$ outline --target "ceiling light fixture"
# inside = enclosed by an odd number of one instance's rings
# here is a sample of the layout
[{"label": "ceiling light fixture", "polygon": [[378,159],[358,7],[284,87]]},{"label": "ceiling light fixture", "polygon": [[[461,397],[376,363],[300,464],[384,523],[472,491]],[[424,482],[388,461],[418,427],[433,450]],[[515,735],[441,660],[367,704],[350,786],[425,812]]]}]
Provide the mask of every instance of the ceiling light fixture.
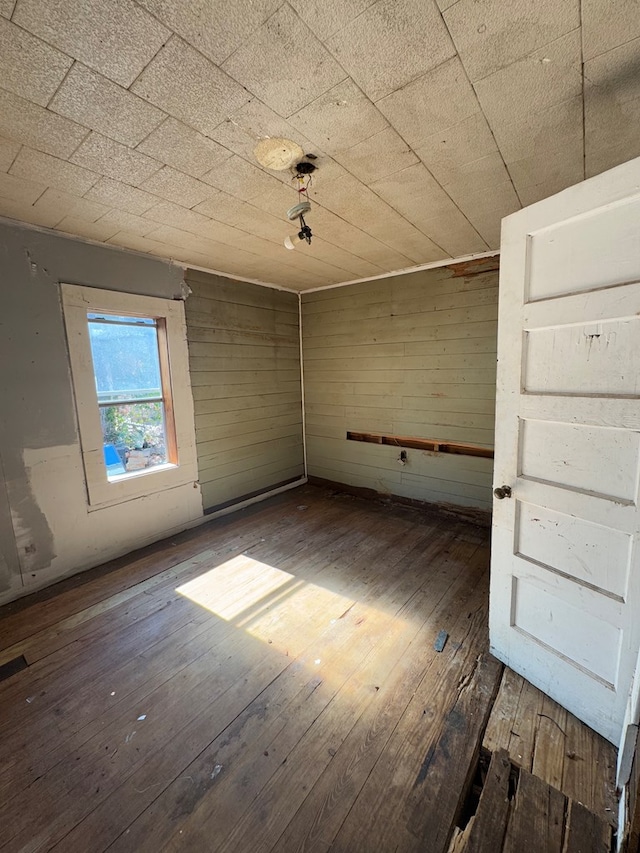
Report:
[{"label": "ceiling light fixture", "polygon": [[309,244],[311,243],[312,233],[310,227],[305,223],[304,214],[309,212],[311,208],[310,201],[306,199],[291,207],[287,212],[288,219],[292,221],[298,218],[300,229],[297,234],[293,235],[287,236],[284,242],[285,247],[292,251],[298,243],[305,241]]},{"label": "ceiling light fixture", "polygon": [[299,202],[287,211],[287,218],[291,221],[298,219],[300,228],[297,234],[288,236],[284,242],[285,248],[292,250],[301,242],[311,243],[312,233],[304,218],[305,214],[309,213],[311,205],[308,195],[308,189],[312,180],[312,174],[317,168],[313,163],[306,160],[296,164],[291,170],[298,185]]}]

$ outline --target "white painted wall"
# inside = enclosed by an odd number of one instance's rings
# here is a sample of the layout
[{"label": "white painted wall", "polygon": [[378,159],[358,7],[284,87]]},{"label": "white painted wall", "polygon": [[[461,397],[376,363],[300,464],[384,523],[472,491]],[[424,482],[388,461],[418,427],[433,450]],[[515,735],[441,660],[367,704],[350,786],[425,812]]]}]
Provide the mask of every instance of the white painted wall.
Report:
[{"label": "white painted wall", "polygon": [[202,518],[202,502],[194,465],[194,479],[182,486],[98,509],[89,507],[79,439],[60,296],[59,282],[68,282],[105,289],[173,299],[185,296],[182,270],[165,262],[105,247],[96,246],[19,226],[0,225],[0,294],[2,301],[0,340],[0,392],[2,403],[0,422],[0,469],[3,473],[0,495],[0,604],[176,532]]}]

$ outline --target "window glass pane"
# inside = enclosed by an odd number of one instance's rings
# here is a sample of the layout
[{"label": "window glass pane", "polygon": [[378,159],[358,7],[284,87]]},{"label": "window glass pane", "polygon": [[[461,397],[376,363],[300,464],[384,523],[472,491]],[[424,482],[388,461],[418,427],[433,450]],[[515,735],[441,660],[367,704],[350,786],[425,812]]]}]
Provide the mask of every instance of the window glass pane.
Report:
[{"label": "window glass pane", "polygon": [[109,479],[125,473],[145,469],[167,462],[165,431],[164,406],[161,402],[127,404],[125,405],[109,405],[100,407],[100,415],[104,444],[105,463]]},{"label": "window glass pane", "polygon": [[144,317],[138,317],[118,315],[94,312],[88,312],[88,321],[97,320],[107,323],[127,323],[133,325],[155,326],[157,322],[154,318]]},{"label": "window glass pane", "polygon": [[148,322],[139,318],[116,318],[112,314],[108,322],[94,319],[98,316],[110,316],[90,314],[88,326],[99,403],[121,400],[143,399],[162,396],[156,322],[152,320]]}]

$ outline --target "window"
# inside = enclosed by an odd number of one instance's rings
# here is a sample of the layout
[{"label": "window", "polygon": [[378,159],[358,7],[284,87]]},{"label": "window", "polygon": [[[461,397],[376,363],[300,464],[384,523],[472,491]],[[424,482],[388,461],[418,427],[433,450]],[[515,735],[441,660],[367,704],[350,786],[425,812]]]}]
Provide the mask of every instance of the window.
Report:
[{"label": "window", "polygon": [[87,312],[89,334],[104,447],[105,463],[109,480],[133,471],[140,471],[168,463],[177,463],[170,383],[167,367],[165,322],[162,318],[122,316],[101,312]]},{"label": "window", "polygon": [[176,486],[197,478],[193,413],[182,302],[62,284],[62,295],[83,460],[90,506],[103,506]]}]

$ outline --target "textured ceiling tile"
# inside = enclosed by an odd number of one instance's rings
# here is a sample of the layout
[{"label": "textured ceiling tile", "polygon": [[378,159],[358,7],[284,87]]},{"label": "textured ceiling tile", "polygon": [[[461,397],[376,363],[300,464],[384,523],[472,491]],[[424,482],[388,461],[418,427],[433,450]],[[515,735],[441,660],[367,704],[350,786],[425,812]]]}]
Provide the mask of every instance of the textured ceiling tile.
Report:
[{"label": "textured ceiling tile", "polygon": [[[573,144],[553,152],[544,152],[529,158],[512,162],[508,164],[510,176],[524,205],[532,202],[524,202],[523,195],[524,189],[542,185],[546,188],[551,188],[551,195],[584,179],[583,152],[582,140],[576,139]],[[526,197],[532,197],[530,192]]]},{"label": "textured ceiling tile", "polygon": [[486,187],[490,187],[495,184],[504,183],[510,179],[500,152],[496,150],[492,153],[466,164],[460,166],[454,179],[443,185],[446,192],[458,203],[469,193],[474,193]]},{"label": "textured ceiling tile", "polygon": [[459,203],[460,208],[480,235],[485,239],[491,249],[499,248],[500,242],[500,227],[502,218],[520,209],[521,205],[510,180],[465,196],[464,201]]},{"label": "textured ceiling tile", "polygon": [[450,210],[441,213],[433,219],[423,219],[420,224],[421,230],[425,233],[437,244],[453,258],[474,252],[481,252],[486,251],[488,245],[460,210],[452,202]]},{"label": "textured ceiling tile", "polygon": [[290,117],[290,122],[329,154],[349,148],[388,126],[387,121],[370,101],[350,79],[342,82]]},{"label": "textured ceiling tile", "polygon": [[[245,249],[238,246],[230,246],[216,240],[212,237],[208,237],[169,225],[161,225],[148,235],[147,239],[155,241],[161,244],[169,243],[189,252],[209,253],[220,262],[233,256],[240,262]],[[177,253],[173,257],[180,257]]]},{"label": "textured ceiling tile", "polygon": [[[274,180],[269,188],[257,194],[251,201],[253,206],[269,213],[277,218],[286,218],[286,211],[299,201],[297,191],[292,187],[278,181]],[[311,199],[313,204],[314,197],[312,193]]]},{"label": "textured ceiling tile", "polygon": [[10,171],[15,176],[31,180],[81,196],[85,194],[96,182],[100,178],[97,174],[72,163],[58,159],[47,154],[23,147],[17,157]]},{"label": "textured ceiling tile", "polygon": [[159,162],[97,133],[92,132],[71,157],[71,162],[78,164],[106,176],[134,185],[142,183],[162,166]]},{"label": "textured ceiling tile", "polygon": [[180,38],[173,36],[152,61],[132,86],[132,91],[189,125],[209,136],[226,116],[250,100],[250,96],[241,86]]},{"label": "textured ceiling tile", "polygon": [[139,0],[140,4],[175,32],[181,36],[214,62],[220,65],[255,30],[281,5],[281,0],[235,0],[231,3],[225,0],[146,0]]},{"label": "textured ceiling tile", "polygon": [[140,188],[182,206],[190,208],[215,195],[217,191],[203,182],[175,170],[168,166],[165,166],[140,185]]},{"label": "textured ceiling tile", "polygon": [[16,0],[0,0],[0,15],[6,18],[11,18],[15,5]]},{"label": "textured ceiling tile", "polygon": [[[590,95],[597,97],[600,93],[607,100],[612,99],[619,103],[636,99],[640,97],[640,37],[584,63],[584,72]],[[637,12],[640,18],[640,5]]]},{"label": "textured ceiling tile", "polygon": [[[56,223],[51,222],[51,217],[50,213],[44,213],[37,211],[28,201],[14,200],[4,197],[3,192],[6,191],[9,195],[13,192],[20,193],[19,187],[3,187],[4,179],[9,176],[0,175],[0,216],[11,218],[22,222],[50,228]],[[25,195],[28,195],[28,190],[25,190]]]},{"label": "textured ceiling tile", "polygon": [[129,87],[138,75],[170,35],[168,30],[131,0],[67,0],[20,0],[13,16],[15,22],[123,86]]},{"label": "textured ceiling tile", "polygon": [[354,277],[362,277],[378,275],[382,272],[382,268],[358,257],[352,253],[330,243],[315,234],[311,246],[305,247],[305,251],[310,250],[309,254],[319,260],[325,261],[345,270]]},{"label": "textured ceiling tile", "polygon": [[8,139],[0,138],[0,172],[7,172],[17,155],[21,147],[20,143]]},{"label": "textured ceiling tile", "polygon": [[26,205],[32,205],[44,191],[46,186],[40,182],[35,182],[18,175],[16,176],[4,173],[0,173],[0,198],[8,201],[15,202]]},{"label": "textured ceiling tile", "polygon": [[118,232],[118,227],[112,223],[98,222],[92,222],[73,216],[66,216],[55,226],[56,230],[100,242],[106,242]]},{"label": "textured ceiling tile", "polygon": [[[583,169],[577,169],[573,163],[572,168],[574,172],[574,177],[565,174],[564,178],[557,177],[547,182],[538,183],[523,187],[518,188],[518,192],[523,206],[527,206],[560,192],[564,189],[582,181]],[[580,176],[576,178],[575,175],[579,173]]]},{"label": "textured ceiling tile", "polygon": [[280,249],[287,251],[282,243],[278,245],[272,241],[266,240],[253,232],[247,232],[223,222],[211,219],[194,229],[193,233],[208,240],[212,239],[231,247],[272,255],[280,257]]},{"label": "textured ceiling tile", "polygon": [[194,210],[212,219],[235,227],[247,233],[253,233],[262,238],[282,244],[291,227],[284,215],[278,218],[245,202],[221,192],[215,197],[196,206]]},{"label": "textured ceiling tile", "polygon": [[637,59],[640,55],[640,38],[585,63],[585,78],[587,82],[585,88],[586,174],[591,176],[628,160],[640,154],[640,78],[637,72]]},{"label": "textured ceiling tile", "polygon": [[400,172],[375,182],[371,185],[371,189],[409,220],[419,225],[419,220],[432,218],[441,212],[449,210],[452,205],[451,200],[421,162]]},{"label": "textured ceiling tile", "polygon": [[165,114],[112,81],[76,62],[49,105],[49,109],[127,145],[134,146],[147,136],[165,118]]},{"label": "textured ceiling tile", "polygon": [[107,212],[97,220],[97,224],[105,228],[113,229],[112,234],[118,233],[118,231],[126,231],[129,233],[144,236],[156,228],[156,224],[148,219],[120,210],[112,209]]},{"label": "textured ceiling tile", "polygon": [[54,189],[48,188],[36,202],[33,207],[44,214],[48,213],[51,217],[54,224],[60,222],[64,216],[68,215],[92,222],[104,215],[109,210],[105,205],[74,195]]},{"label": "textured ceiling tile", "polygon": [[580,31],[573,31],[525,58],[477,82],[475,88],[484,112],[493,130],[497,126],[523,121],[532,113],[536,113],[554,104],[580,95],[582,89],[580,43]]},{"label": "textured ceiling tile", "polygon": [[162,224],[187,231],[193,230],[207,222],[207,217],[170,202],[161,202],[143,214],[146,218]]},{"label": "textured ceiling tile", "polygon": [[336,84],[346,76],[344,71],[286,2],[264,25],[241,45],[238,49],[223,65],[223,69],[283,117],[297,111]]},{"label": "textured ceiling tile", "polygon": [[587,60],[640,36],[640,10],[637,0],[609,0],[605,2],[601,0],[582,0],[582,24],[584,59]]},{"label": "textured ceiling tile", "polygon": [[501,0],[461,0],[444,12],[444,18],[464,66],[473,82],[493,73],[580,26],[580,0],[537,0],[533,3],[529,0],[510,0],[509,4]]},{"label": "textured ceiling tile", "polygon": [[[223,192],[217,192],[212,187],[212,191],[217,193],[215,196],[195,206],[193,210],[209,218],[216,219],[226,222],[231,225],[237,224],[242,218],[242,209],[246,207],[248,214],[252,217],[256,215],[256,209],[245,202]],[[267,215],[260,212],[260,216],[270,219],[273,219]]]},{"label": "textured ceiling tile", "polygon": [[539,112],[519,116],[517,121],[504,124],[496,123],[493,128],[495,138],[506,162],[510,162],[534,156],[543,151],[552,151],[572,144],[577,140],[582,140],[583,126],[582,96],[580,96],[561,102]]},{"label": "textured ceiling tile", "polygon": [[377,239],[407,256],[417,264],[437,259],[443,255],[432,242],[375,193],[350,175],[326,185],[319,185],[315,194],[319,203],[343,217]]},{"label": "textured ceiling tile", "polygon": [[137,146],[137,150],[192,176],[198,178],[230,157],[231,153],[216,142],[201,134],[174,118],[168,118]]},{"label": "textured ceiling tile", "polygon": [[108,178],[102,177],[86,194],[87,198],[99,201],[111,207],[117,208],[134,214],[141,215],[158,203],[158,198],[139,189]]},{"label": "textured ceiling tile", "polygon": [[255,162],[254,149],[260,140],[270,137],[282,137],[292,139],[300,145],[305,152],[313,152],[314,146],[304,137],[285,119],[280,116],[256,98],[252,100],[231,114],[211,133],[211,137],[226,148],[250,161]]},{"label": "textured ceiling tile", "polygon": [[309,27],[322,42],[344,27],[378,0],[289,0],[291,4]]},{"label": "textured ceiling tile", "polygon": [[462,235],[466,235],[468,251],[482,251],[485,247],[483,240],[474,230],[451,199],[432,177],[421,163],[373,184],[372,189],[382,197],[447,253],[451,254],[454,248],[459,249]]},{"label": "textured ceiling tile", "polygon": [[3,88],[43,106],[47,104],[72,64],[72,60],[52,47],[0,16],[0,80]]},{"label": "textured ceiling tile", "polygon": [[496,143],[489,127],[482,113],[478,113],[453,126],[429,137],[422,145],[417,148],[416,153],[441,185],[456,181],[461,175],[461,171],[467,163],[472,162],[497,151]]},{"label": "textured ceiling tile", "polygon": [[107,242],[112,245],[116,245],[126,249],[147,253],[151,253],[151,250],[155,248],[159,249],[164,246],[165,252],[165,257],[174,257],[172,250],[174,247],[169,244],[164,244],[157,241],[151,240],[147,237],[143,237],[124,231],[119,231],[113,237],[109,238]]},{"label": "textured ceiling tile", "polygon": [[221,190],[242,200],[249,201],[271,190],[280,183],[274,178],[241,158],[234,155],[232,159],[202,176],[202,180]]},{"label": "textured ceiling tile", "polygon": [[480,217],[497,212],[499,219],[520,209],[521,206],[510,179],[502,183],[465,195],[464,199],[459,202],[459,206],[473,223],[474,217]]},{"label": "textured ceiling tile", "polygon": [[399,133],[415,150],[434,134],[442,132],[465,119],[479,112],[479,104],[458,57],[448,61],[401,89],[377,102],[377,106]]},{"label": "textured ceiling tile", "polygon": [[6,91],[0,88],[0,131],[3,135],[36,149],[64,159],[68,158],[88,134],[88,130],[65,118],[59,116],[42,107]]},{"label": "textured ceiling tile", "polygon": [[[295,229],[293,225],[287,220],[284,214],[278,218],[221,192],[216,198],[198,205],[195,210],[214,219],[231,225],[248,234],[252,234],[277,244],[278,249],[284,249],[283,243],[286,236]],[[333,262],[346,271],[359,276],[374,275],[380,272],[381,268],[337,246],[328,243],[317,235],[314,230],[314,239],[310,247],[305,247],[305,252],[312,248],[312,256],[327,262]],[[314,226],[318,207],[314,205],[311,216]]]},{"label": "textured ceiling tile", "polygon": [[[640,156],[640,135],[635,131],[621,136],[617,134],[614,142],[608,147],[588,147],[586,152],[585,173],[587,178],[598,174]],[[632,107],[635,114],[635,127],[640,126],[640,101],[625,103],[625,110],[630,120]]]},{"label": "textured ceiling tile", "polygon": [[329,49],[371,99],[377,101],[455,55],[455,49],[439,12],[433,0],[380,0],[326,42]]},{"label": "textured ceiling tile", "polygon": [[309,217],[310,223],[314,232],[330,242],[368,260],[386,271],[408,267],[411,263],[410,259],[405,255],[396,251],[329,210],[313,204]]},{"label": "textured ceiling tile", "polygon": [[393,128],[389,127],[358,144],[344,151],[336,152],[336,159],[353,175],[366,184],[400,171],[418,162],[418,157]]}]

